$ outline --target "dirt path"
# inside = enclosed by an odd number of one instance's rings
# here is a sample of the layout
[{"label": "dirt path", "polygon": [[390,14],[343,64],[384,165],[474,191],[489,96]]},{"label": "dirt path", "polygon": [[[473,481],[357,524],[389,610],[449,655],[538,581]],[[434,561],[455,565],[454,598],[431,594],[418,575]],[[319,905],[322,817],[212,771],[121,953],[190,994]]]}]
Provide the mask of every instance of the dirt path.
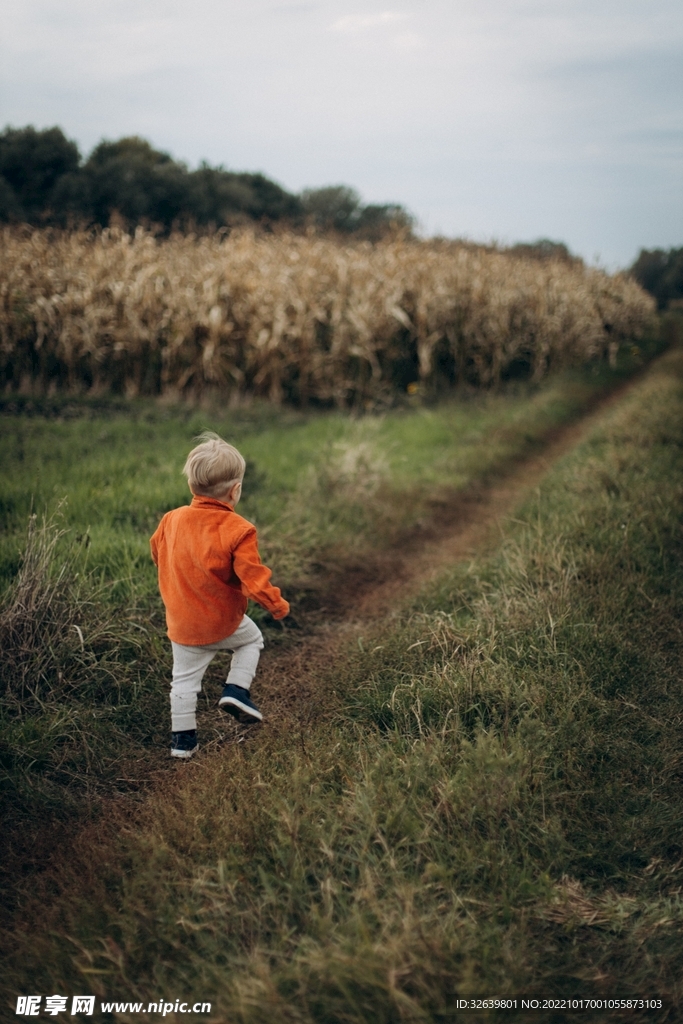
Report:
[{"label": "dirt path", "polygon": [[[315,716],[322,703],[316,697],[316,682],[351,638],[388,617],[444,567],[486,551],[498,543],[504,523],[540,483],[553,464],[584,440],[608,409],[616,405],[640,378],[640,374],[598,400],[582,418],[556,430],[547,438],[540,452],[511,463],[505,472],[490,483],[464,493],[453,493],[432,503],[429,516],[385,551],[370,553],[355,564],[346,565],[337,573],[329,572],[305,599],[301,633],[293,634],[287,646],[273,645],[264,652],[254,690],[267,722],[288,723],[299,728]],[[238,728],[230,721],[216,720],[215,710],[200,712],[199,727],[205,738],[204,746],[215,749],[230,743],[255,739],[261,728]]]}]

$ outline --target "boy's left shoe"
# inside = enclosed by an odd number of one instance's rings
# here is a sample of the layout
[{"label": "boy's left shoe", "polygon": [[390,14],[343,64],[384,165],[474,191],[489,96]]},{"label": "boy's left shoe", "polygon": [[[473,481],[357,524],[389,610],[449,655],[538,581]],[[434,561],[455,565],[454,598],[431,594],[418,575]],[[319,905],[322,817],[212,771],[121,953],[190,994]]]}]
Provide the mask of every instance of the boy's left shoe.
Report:
[{"label": "boy's left shoe", "polygon": [[251,700],[247,689],[231,684],[226,684],[219,702],[219,706],[239,720],[251,723],[262,721],[263,717],[261,713]]},{"label": "boy's left shoe", "polygon": [[183,759],[189,759],[195,754],[198,749],[197,735],[196,730],[184,730],[186,731],[173,732],[172,737],[171,756]]}]

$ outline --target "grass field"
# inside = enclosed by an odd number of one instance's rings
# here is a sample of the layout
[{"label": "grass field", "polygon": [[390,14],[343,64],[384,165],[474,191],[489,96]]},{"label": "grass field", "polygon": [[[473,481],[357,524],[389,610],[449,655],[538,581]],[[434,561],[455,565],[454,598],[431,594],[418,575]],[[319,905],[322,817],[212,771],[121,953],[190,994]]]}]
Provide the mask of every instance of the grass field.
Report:
[{"label": "grass field", "polygon": [[[455,1020],[458,995],[661,998],[659,1012],[535,1014],[533,1020],[675,1020],[681,1004],[681,705],[681,498],[683,494],[683,354],[674,349],[650,368],[580,447],[559,463],[509,524],[499,547],[469,562],[446,567],[428,587],[404,600],[396,615],[340,640],[301,686],[316,715],[294,703],[244,743],[216,744],[192,765],[169,767],[155,751],[165,745],[168,659],[145,543],[161,512],[186,499],[179,469],[194,432],[206,425],[230,434],[251,461],[244,508],[264,533],[263,549],[296,602],[316,574],[395,542],[430,515],[435,500],[502,475],[593,402],[611,381],[589,373],[557,379],[540,388],[401,411],[362,420],[255,411],[225,417],[147,405],[99,410],[85,404],[53,406],[53,415],[5,415],[3,575],[10,587],[27,513],[69,496],[61,517],[71,534],[56,541],[53,562],[68,566],[62,579],[40,577],[40,531],[33,544],[44,646],[15,607],[16,662],[3,675],[3,776],[6,816],[23,830],[8,846],[15,923],[6,927],[5,998],[13,1008],[17,992],[87,992],[121,1000],[212,999],[215,1022],[374,1022]],[[66,853],[39,872],[47,822]],[[279,664],[296,656],[306,637],[275,636]],[[122,797],[151,774],[151,793],[137,801]],[[42,817],[42,830],[31,829],[27,815]],[[22,883],[20,857],[31,874]]]},{"label": "grass field", "polygon": [[[460,392],[454,400],[424,404],[418,396],[402,408],[378,416],[350,417],[346,414],[282,411],[265,404],[239,411],[110,399],[2,397],[0,407],[4,443],[0,451],[1,497],[0,581],[14,576],[29,514],[54,511],[61,500],[61,523],[76,537],[87,538],[90,563],[116,581],[135,580],[135,592],[156,593],[155,575],[149,560],[148,538],[165,511],[190,500],[180,469],[196,435],[209,427],[230,438],[243,449],[248,465],[240,512],[258,524],[263,552],[287,585],[306,573],[306,563],[331,545],[373,544],[387,526],[387,515],[399,526],[421,518],[426,503],[440,492],[466,488],[536,449],[550,432],[573,419],[604,393],[638,369],[662,343],[652,336],[645,345],[624,350],[614,369],[604,363],[559,375],[543,385],[513,385],[494,393]],[[398,494],[404,496],[401,511],[391,507]]]},{"label": "grass field", "polygon": [[[357,419],[339,414],[315,415],[274,411],[269,405],[229,415],[144,403],[51,401],[19,407],[8,400],[2,422],[5,442],[0,452],[4,517],[0,556],[0,577],[8,584],[19,571],[29,515],[56,517],[49,533],[63,532],[51,561],[65,569],[54,593],[49,572],[36,582],[40,607],[18,617],[19,634],[5,637],[5,646],[21,653],[3,662],[4,792],[14,810],[30,807],[35,814],[90,813],[89,796],[94,792],[140,784],[166,738],[166,693],[170,659],[148,539],[165,511],[190,500],[180,468],[197,432],[210,426],[238,444],[249,461],[240,511],[258,524],[262,552],[298,612],[326,575],[397,542],[403,530],[431,522],[433,501],[473,488],[538,449],[547,435],[567,423],[637,367],[640,356],[624,355],[618,367],[572,373],[536,388],[525,386],[491,396],[464,394],[457,401]],[[31,680],[32,696],[16,696],[17,673]],[[121,760],[134,766],[122,772]]]}]

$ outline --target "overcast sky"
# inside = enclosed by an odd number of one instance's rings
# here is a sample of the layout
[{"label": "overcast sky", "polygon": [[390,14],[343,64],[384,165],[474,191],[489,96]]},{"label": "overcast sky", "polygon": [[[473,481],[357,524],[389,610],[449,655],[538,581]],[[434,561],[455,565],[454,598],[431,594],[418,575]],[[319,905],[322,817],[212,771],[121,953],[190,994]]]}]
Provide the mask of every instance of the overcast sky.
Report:
[{"label": "overcast sky", "polygon": [[0,125],[61,126],[86,154],[100,139],[138,134],[194,167],[202,159],[237,170],[261,170],[291,190],[344,182],[357,188],[366,202],[400,201],[417,216],[423,232],[507,242],[545,237],[565,241],[573,251],[611,267],[629,265],[641,247],[683,247],[683,3],[675,0],[358,0],[0,0]]}]

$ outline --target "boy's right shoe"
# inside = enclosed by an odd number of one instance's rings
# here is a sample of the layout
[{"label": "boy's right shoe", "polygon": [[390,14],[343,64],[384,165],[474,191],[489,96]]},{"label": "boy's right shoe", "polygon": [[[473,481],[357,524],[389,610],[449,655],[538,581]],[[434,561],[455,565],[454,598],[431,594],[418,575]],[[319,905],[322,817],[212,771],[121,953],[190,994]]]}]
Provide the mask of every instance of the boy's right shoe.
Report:
[{"label": "boy's right shoe", "polygon": [[172,739],[171,756],[176,758],[187,759],[192,757],[198,750],[197,734],[196,730],[187,730],[172,733]]},{"label": "boy's right shoe", "polygon": [[263,719],[262,714],[251,700],[247,689],[231,684],[226,684],[219,702],[219,707],[229,713],[242,722],[254,723]]}]

